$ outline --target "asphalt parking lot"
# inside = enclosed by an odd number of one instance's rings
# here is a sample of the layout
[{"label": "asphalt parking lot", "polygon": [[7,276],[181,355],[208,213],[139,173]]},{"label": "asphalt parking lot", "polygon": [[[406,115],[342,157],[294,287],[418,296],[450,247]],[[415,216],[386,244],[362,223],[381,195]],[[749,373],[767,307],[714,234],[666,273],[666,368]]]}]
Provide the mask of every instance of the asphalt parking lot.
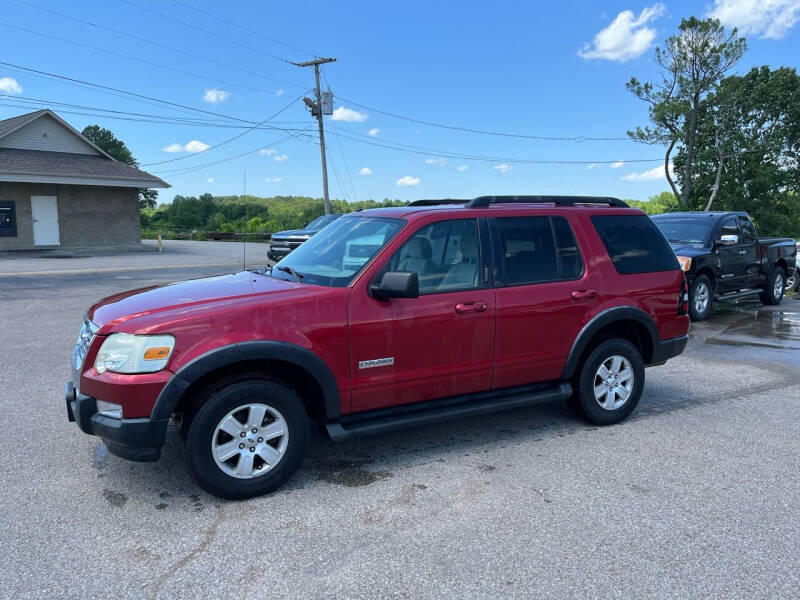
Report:
[{"label": "asphalt parking lot", "polygon": [[129,288],[220,272],[218,267],[178,267],[159,270],[0,277],[0,321],[3,374],[0,390],[0,453],[5,461],[0,476],[0,597],[92,597],[427,598],[554,598],[795,598],[800,585],[800,299],[769,308],[751,302],[717,308],[709,321],[693,325],[685,355],[649,371],[643,400],[631,419],[615,427],[598,428],[576,421],[562,404],[552,404],[336,444],[317,434],[302,469],[280,492],[247,502],[223,502],[200,491],[184,472],[182,446],[173,430],[159,464],[136,464],[110,456],[103,445],[66,420],[62,386],[69,376],[69,358],[84,310],[97,298]]}]

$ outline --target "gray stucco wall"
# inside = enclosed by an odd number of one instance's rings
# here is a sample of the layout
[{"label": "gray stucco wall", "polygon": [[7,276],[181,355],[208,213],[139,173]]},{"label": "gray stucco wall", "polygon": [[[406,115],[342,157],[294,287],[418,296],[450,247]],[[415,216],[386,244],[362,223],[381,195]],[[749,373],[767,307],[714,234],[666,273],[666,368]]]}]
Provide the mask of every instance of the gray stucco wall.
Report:
[{"label": "gray stucco wall", "polygon": [[139,246],[141,242],[140,221],[138,205],[138,190],[134,188],[15,183],[0,182],[0,201],[15,201],[17,228],[17,237],[0,237],[0,250],[33,249],[33,228],[30,199],[32,195],[57,196],[61,247]]}]

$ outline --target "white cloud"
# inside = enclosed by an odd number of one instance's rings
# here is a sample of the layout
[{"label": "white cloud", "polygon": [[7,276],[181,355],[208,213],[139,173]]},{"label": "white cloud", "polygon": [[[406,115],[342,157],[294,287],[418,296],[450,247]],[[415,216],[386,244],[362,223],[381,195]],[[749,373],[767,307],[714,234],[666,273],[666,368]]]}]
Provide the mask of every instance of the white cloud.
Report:
[{"label": "white cloud", "polygon": [[666,7],[661,3],[657,3],[652,6],[644,8],[637,18],[631,10],[625,10],[619,13],[609,25],[596,34],[592,42],[586,44],[578,53],[583,59],[597,59],[624,62],[640,56],[650,48],[657,33],[655,29],[646,25],[664,14]]},{"label": "white cloud", "polygon": [[334,110],[331,118],[335,121],[356,122],[362,122],[367,119],[367,115],[351,109],[340,106]]},{"label": "white cloud", "polygon": [[714,6],[708,15],[720,20],[725,26],[738,28],[740,34],[750,34],[771,39],[782,39],[800,18],[800,0],[714,0]]},{"label": "white cloud", "polygon": [[504,163],[502,164],[494,165],[492,168],[493,170],[497,170],[503,173],[510,171],[513,167]]},{"label": "white cloud", "polygon": [[409,176],[407,175],[397,180],[396,185],[399,186],[418,186],[420,183],[420,179],[415,177]]},{"label": "white cloud", "polygon": [[456,169],[457,171],[462,172],[466,171],[469,167],[466,165],[459,165]]},{"label": "white cloud", "polygon": [[[649,170],[638,173],[632,173],[621,177],[620,179],[627,181],[640,182],[653,181],[665,178],[664,168],[662,164]],[[673,166],[670,162],[669,168],[671,176],[674,176]]]},{"label": "white cloud", "polygon": [[360,175],[371,175],[373,172],[370,168],[366,167],[363,167],[359,172]]},{"label": "white cloud", "polygon": [[273,160],[277,162],[285,162],[288,158],[289,157],[285,154],[282,154],[274,156]]},{"label": "white cloud", "polygon": [[22,87],[13,77],[2,77],[0,80],[0,92],[7,94],[20,94],[24,91]]},{"label": "white cloud", "polygon": [[210,177],[206,179],[206,183],[212,183],[216,180],[212,177]]},{"label": "white cloud", "polygon": [[428,164],[433,164],[437,165],[441,167],[445,166],[446,162],[446,159],[439,157],[432,157],[427,159],[426,159],[425,163]]},{"label": "white cloud", "polygon": [[284,91],[283,89],[277,89],[275,93],[276,96],[283,96],[285,92]]},{"label": "white cloud", "polygon": [[282,182],[282,178],[277,177],[275,178],[266,178],[265,181],[267,182],[278,183]]},{"label": "white cloud", "polygon": [[367,135],[371,137],[375,137],[379,134],[380,130],[381,129],[375,128],[373,128],[368,131]]},{"label": "white cloud", "polygon": [[227,101],[231,94],[230,92],[223,90],[215,88],[211,88],[205,90],[203,97],[203,101],[210,104],[217,105],[223,102]]},{"label": "white cloud", "polygon": [[209,145],[197,140],[191,140],[184,146],[184,150],[191,153],[195,153],[202,152],[209,149],[210,147]]},{"label": "white cloud", "polygon": [[623,161],[617,161],[612,163],[609,166],[610,168],[615,169],[619,168],[627,164]]},{"label": "white cloud", "polygon": [[587,166],[587,170],[591,170],[597,167],[597,163],[592,163]]},{"label": "white cloud", "polygon": [[263,148],[258,151],[262,155],[270,156],[278,153],[277,152],[276,150],[271,148]]},{"label": "white cloud", "polygon": [[202,152],[212,147],[198,140],[192,140],[183,145],[177,142],[169,144],[162,149],[164,152],[175,153],[184,151],[194,153]]}]

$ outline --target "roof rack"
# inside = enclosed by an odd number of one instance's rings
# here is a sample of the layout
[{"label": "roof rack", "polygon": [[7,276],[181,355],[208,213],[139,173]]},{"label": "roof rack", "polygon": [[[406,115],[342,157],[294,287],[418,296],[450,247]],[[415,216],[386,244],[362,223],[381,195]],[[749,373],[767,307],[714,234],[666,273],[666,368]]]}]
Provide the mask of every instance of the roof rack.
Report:
[{"label": "roof rack", "polygon": [[609,197],[577,196],[552,196],[535,195],[531,196],[484,196],[478,197],[470,201],[466,205],[467,208],[479,208],[488,206],[492,204],[523,203],[545,203],[554,204],[560,206],[570,206],[584,204],[597,204],[606,205],[614,207],[627,208],[630,206],[620,199]]},{"label": "roof rack", "polygon": [[452,205],[453,204],[465,204],[471,201],[470,200],[464,199],[458,199],[446,198],[444,199],[422,199],[413,201],[407,205],[412,207],[419,206]]}]

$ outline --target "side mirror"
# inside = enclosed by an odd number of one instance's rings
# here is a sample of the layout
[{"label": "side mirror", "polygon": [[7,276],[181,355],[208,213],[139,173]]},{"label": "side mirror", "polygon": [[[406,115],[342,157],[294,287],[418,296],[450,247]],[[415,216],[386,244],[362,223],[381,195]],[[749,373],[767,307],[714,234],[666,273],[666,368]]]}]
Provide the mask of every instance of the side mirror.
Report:
[{"label": "side mirror", "polygon": [[739,244],[739,236],[735,234],[724,234],[719,238],[719,243],[726,246]]},{"label": "side mirror", "polygon": [[419,295],[419,289],[418,274],[410,272],[398,272],[390,271],[385,273],[379,283],[372,283],[369,288],[371,295],[376,298],[382,300],[387,300],[393,298],[417,298]]}]

